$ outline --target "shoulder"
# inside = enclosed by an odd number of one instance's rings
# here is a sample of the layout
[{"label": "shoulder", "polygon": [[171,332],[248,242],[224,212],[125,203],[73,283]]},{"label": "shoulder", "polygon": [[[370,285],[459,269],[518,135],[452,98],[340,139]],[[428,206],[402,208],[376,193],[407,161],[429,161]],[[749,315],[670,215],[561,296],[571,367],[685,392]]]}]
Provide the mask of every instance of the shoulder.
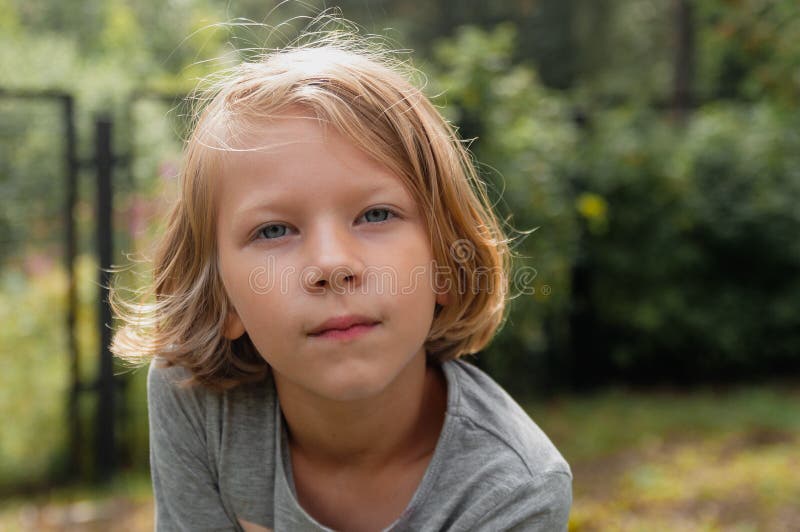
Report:
[{"label": "shoulder", "polygon": [[493,380],[477,367],[459,360],[453,360],[442,365],[447,381],[447,412],[443,429],[423,487],[415,497],[419,501],[418,510],[403,523],[411,529],[464,530],[565,530],[572,501],[572,474],[567,463],[550,440],[523,409]]},{"label": "shoulder", "polygon": [[[155,359],[149,367],[147,380],[151,469],[159,517],[168,529],[173,529],[169,524],[178,522],[197,523],[197,515],[207,516],[207,523],[219,523],[225,516],[232,522],[239,518],[255,523],[273,523],[274,460],[277,431],[277,402],[272,377],[259,384],[246,384],[221,392],[213,391],[201,385],[185,385],[191,373],[183,367],[165,367]],[[228,531],[230,523],[208,527]]]},{"label": "shoulder", "polygon": [[498,384],[479,368],[458,359],[442,364],[448,383],[448,403],[445,424],[431,467],[431,480],[421,494],[419,512],[409,519],[410,528],[430,525],[437,529],[456,530],[511,530],[542,531],[565,530],[572,502],[572,475],[569,465],[546,435],[529,416]]},{"label": "shoulder", "polygon": [[185,385],[191,373],[183,367],[165,367],[156,359],[150,365],[147,382],[149,421],[150,464],[155,498],[157,529],[174,529],[233,530],[238,519],[267,524],[273,523],[273,506],[275,419],[274,389],[267,385],[244,385],[222,392],[213,391],[201,385]]},{"label": "shoulder", "polygon": [[147,379],[147,397],[150,432],[151,447],[170,441],[180,441],[182,445],[194,441],[206,443],[209,424],[208,413],[218,409],[212,408],[216,398],[210,391],[200,386],[186,384],[191,375],[187,369],[177,366],[165,366],[160,359],[154,358],[149,367]]},{"label": "shoulder", "polygon": [[203,386],[187,384],[192,375],[187,369],[179,366],[166,366],[162,360],[157,357],[152,360],[148,369],[147,384],[147,390],[148,404],[152,414],[161,410],[180,409],[184,415],[196,414],[205,410],[208,402],[215,400],[215,394]]},{"label": "shoulder", "polygon": [[487,374],[475,366],[464,361],[454,360],[445,364],[446,374],[455,381],[448,388],[455,396],[448,399],[448,413],[459,420],[464,439],[468,438],[483,448],[474,449],[476,457],[488,453],[502,465],[501,470],[513,469],[516,477],[533,481],[544,475],[561,474],[571,479],[572,475],[569,465],[548,437],[535,422],[509,394]]},{"label": "shoulder", "polygon": [[166,366],[162,359],[155,357],[150,363],[148,368],[147,385],[148,396],[175,395],[173,394],[185,395],[192,389],[182,384],[190,378],[190,374],[188,370],[179,366]]},{"label": "shoulder", "polygon": [[223,425],[236,427],[238,423],[252,415],[262,416],[272,412],[268,407],[274,404],[274,390],[268,383],[256,385],[241,385],[228,391],[216,391],[199,384],[187,384],[191,376],[188,369],[177,366],[165,366],[160,359],[154,358],[148,369],[147,387],[148,409],[152,420],[161,420],[170,426],[180,418],[197,426],[210,424],[219,428]]}]

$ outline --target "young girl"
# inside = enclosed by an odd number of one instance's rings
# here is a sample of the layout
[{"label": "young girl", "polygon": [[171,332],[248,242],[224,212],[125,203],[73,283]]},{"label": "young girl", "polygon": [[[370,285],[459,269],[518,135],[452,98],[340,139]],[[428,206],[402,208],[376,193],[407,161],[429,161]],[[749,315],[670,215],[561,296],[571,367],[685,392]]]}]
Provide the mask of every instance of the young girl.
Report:
[{"label": "young girl", "polygon": [[484,348],[504,318],[510,250],[469,157],[448,123],[410,80],[403,64],[355,39],[330,38],[271,52],[257,62],[242,64],[213,90],[188,142],[180,192],[154,260],[153,303],[138,305],[115,300],[116,313],[125,323],[114,338],[113,352],[127,360],[152,360],[148,378],[151,467],[158,530],[423,530],[565,530],[571,503],[571,468],[541,430],[490,377],[458,357]]}]

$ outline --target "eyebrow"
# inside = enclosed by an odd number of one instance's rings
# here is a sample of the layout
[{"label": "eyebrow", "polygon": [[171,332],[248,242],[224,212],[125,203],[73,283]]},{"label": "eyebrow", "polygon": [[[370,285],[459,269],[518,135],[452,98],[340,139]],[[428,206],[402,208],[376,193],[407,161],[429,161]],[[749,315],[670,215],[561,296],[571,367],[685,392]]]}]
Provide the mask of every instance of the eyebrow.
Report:
[{"label": "eyebrow", "polygon": [[[285,193],[276,195],[266,199],[262,198],[247,202],[233,213],[232,218],[232,225],[236,226],[244,219],[251,215],[271,210],[280,211],[287,201],[296,201],[296,195]],[[360,188],[350,196],[350,200],[355,201],[367,201],[376,196],[384,194],[390,194],[397,195],[402,194],[402,198],[406,201],[412,201],[411,196],[402,184],[398,183],[374,185],[367,188]]]}]

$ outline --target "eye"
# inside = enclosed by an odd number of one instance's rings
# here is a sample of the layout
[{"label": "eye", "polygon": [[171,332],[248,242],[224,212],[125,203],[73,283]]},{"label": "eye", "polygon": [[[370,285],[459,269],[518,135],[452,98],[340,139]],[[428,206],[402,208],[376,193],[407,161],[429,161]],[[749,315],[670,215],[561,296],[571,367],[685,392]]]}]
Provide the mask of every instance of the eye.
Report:
[{"label": "eye", "polygon": [[391,217],[395,216],[395,213],[389,209],[383,208],[372,208],[365,212],[361,217],[370,223],[379,223],[385,221]]},{"label": "eye", "polygon": [[272,239],[280,238],[284,236],[289,233],[288,227],[284,224],[271,224],[263,227],[259,229],[256,235],[257,238]]}]

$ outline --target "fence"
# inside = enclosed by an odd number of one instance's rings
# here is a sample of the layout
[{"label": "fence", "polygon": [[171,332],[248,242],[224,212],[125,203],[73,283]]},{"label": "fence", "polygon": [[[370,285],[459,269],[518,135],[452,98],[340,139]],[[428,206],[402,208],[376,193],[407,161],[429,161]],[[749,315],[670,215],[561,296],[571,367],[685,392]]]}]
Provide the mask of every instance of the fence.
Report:
[{"label": "fence", "polygon": [[[71,94],[58,91],[25,91],[0,89],[0,116],[8,127],[9,137],[5,143],[6,174],[0,182],[6,188],[1,223],[19,228],[16,232],[8,231],[0,257],[5,266],[17,261],[25,269],[24,257],[39,242],[31,236],[29,228],[40,225],[59,230],[58,237],[47,237],[48,245],[61,248],[61,260],[66,280],[63,313],[58,319],[60,331],[46,347],[49,357],[54,350],[68,368],[61,427],[48,427],[53,433],[63,429],[66,433],[66,448],[55,478],[23,479],[22,483],[31,487],[54,480],[91,477],[97,480],[108,480],[113,475],[118,457],[130,452],[118,446],[117,428],[126,424],[124,402],[119,399],[129,383],[129,375],[115,375],[114,361],[108,348],[112,332],[112,315],[108,302],[109,270],[115,258],[114,225],[114,174],[131,176],[135,106],[143,100],[174,101],[175,96],[156,94],[134,94],[128,102],[122,121],[129,140],[126,147],[124,135],[116,136],[114,120],[110,114],[95,116],[82,146],[91,154],[83,158],[78,155],[80,148],[75,99]],[[97,356],[86,356],[79,344],[79,291],[76,264],[82,246],[96,258],[96,336]],[[13,129],[20,120],[26,129],[47,137],[40,145],[50,147],[31,157],[35,164],[12,168],[20,159],[19,147],[26,137]],[[87,413],[81,406],[90,397],[94,410],[92,423],[83,423]],[[59,222],[49,216],[53,203],[60,203]],[[85,205],[92,205],[88,224],[77,222],[85,217]],[[49,128],[27,118],[39,113]],[[83,464],[86,447],[92,449],[91,463]],[[95,374],[82,365],[88,361],[96,367]],[[28,184],[22,189],[14,189],[16,181]],[[41,208],[31,208],[37,201],[46,204]],[[53,108],[58,112],[58,120],[52,119]],[[31,366],[27,371],[34,373],[37,369]],[[16,489],[23,488],[18,478]],[[92,434],[85,425],[94,426]],[[53,143],[61,144],[55,151]]]}]

